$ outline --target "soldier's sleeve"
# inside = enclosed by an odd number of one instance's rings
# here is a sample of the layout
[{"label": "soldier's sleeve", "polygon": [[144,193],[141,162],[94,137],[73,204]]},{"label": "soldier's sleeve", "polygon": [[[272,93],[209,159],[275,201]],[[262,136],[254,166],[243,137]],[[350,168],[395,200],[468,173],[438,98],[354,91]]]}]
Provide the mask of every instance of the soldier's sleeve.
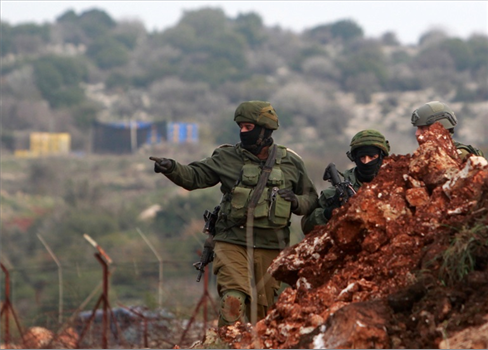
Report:
[{"label": "soldier's sleeve", "polygon": [[317,191],[312,181],[309,177],[301,158],[297,157],[299,158],[295,158],[295,165],[297,169],[297,175],[296,188],[294,188],[294,192],[297,197],[298,201],[298,207],[293,212],[294,214],[299,215],[305,215],[309,214],[317,207],[318,203],[317,201],[318,199]]},{"label": "soldier's sleeve", "polygon": [[330,200],[335,194],[335,188],[329,187],[321,192],[320,196],[318,200],[318,206],[311,213],[304,216],[301,220],[301,225],[303,233],[307,234],[312,231],[315,226],[320,225],[325,225],[329,221],[324,215],[324,210],[330,206]]},{"label": "soldier's sleeve", "polygon": [[215,150],[211,156],[199,161],[195,161],[187,165],[185,165],[173,160],[174,164],[172,171],[164,174],[167,178],[177,185],[191,191],[192,190],[210,187],[214,186],[220,182],[219,174],[217,170],[222,168],[224,163],[222,155],[222,151],[223,147],[220,147]]}]

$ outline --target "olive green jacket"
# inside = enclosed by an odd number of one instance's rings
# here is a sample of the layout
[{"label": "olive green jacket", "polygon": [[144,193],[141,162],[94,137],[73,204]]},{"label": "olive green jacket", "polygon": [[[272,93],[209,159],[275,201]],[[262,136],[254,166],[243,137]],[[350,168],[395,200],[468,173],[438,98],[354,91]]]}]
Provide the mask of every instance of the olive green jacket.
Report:
[{"label": "olive green jacket", "polygon": [[462,160],[464,160],[471,154],[484,157],[484,155],[482,151],[470,145],[468,145],[455,141],[454,142],[458,152],[458,154]]},{"label": "olive green jacket", "polygon": [[[324,215],[324,209],[331,209],[336,208],[339,206],[331,201],[336,193],[336,189],[333,185],[320,192],[321,193],[318,202],[317,208],[308,215],[304,216],[301,221],[302,229],[304,234],[308,234],[317,225],[323,225],[327,224],[328,220]],[[355,171],[355,166],[354,168],[347,170],[342,174],[345,181],[349,181],[356,192],[362,185],[362,184],[357,178]]]},{"label": "olive green jacket", "polygon": [[[241,147],[240,143],[235,145],[223,145],[216,149],[210,157],[184,165],[172,160],[173,166],[164,175],[177,185],[189,190],[211,187],[220,183],[220,189],[223,195],[223,201],[228,201],[231,196],[231,192],[240,176],[241,170],[245,163],[245,159],[261,166],[265,163],[249,152]],[[297,215],[309,214],[317,205],[317,190],[308,175],[302,160],[297,154],[287,148],[284,152],[285,147],[279,146],[277,151],[283,151],[280,167],[283,173],[285,182],[283,188],[292,189],[298,200],[298,207],[292,212]],[[290,237],[289,223],[286,227],[273,229],[254,228],[254,248],[282,249],[289,245]],[[246,231],[245,227],[229,223],[225,215],[219,215],[216,225],[215,241],[221,241],[246,246]]]}]

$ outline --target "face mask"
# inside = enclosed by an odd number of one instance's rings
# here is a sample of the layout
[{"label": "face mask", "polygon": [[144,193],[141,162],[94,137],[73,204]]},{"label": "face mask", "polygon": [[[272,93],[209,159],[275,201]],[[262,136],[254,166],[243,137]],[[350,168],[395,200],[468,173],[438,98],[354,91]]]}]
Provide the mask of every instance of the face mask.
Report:
[{"label": "face mask", "polygon": [[[373,180],[380,168],[382,164],[383,158],[383,153],[377,147],[371,146],[365,146],[367,147],[362,147],[355,152],[354,157],[357,168],[356,169],[357,174],[358,178],[361,182],[369,182]],[[365,155],[372,156],[377,155],[375,154],[379,154],[378,158],[365,164],[361,162],[360,158]]]},{"label": "face mask", "polygon": [[240,138],[242,147],[255,155],[259,154],[265,145],[266,146],[272,144],[273,141],[271,137],[272,130],[263,128],[262,126],[255,125],[254,129],[250,131],[246,132],[240,132]]}]

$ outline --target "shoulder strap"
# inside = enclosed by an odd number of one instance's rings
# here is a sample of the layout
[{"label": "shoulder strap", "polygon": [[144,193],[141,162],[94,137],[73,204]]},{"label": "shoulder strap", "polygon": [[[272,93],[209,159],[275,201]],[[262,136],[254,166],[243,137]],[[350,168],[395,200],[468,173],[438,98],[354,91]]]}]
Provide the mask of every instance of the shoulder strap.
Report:
[{"label": "shoulder strap", "polygon": [[469,153],[474,154],[478,156],[482,156],[482,152],[471,145],[463,144],[459,142],[455,141],[454,143],[457,149],[463,149],[467,151]]},{"label": "shoulder strap", "polygon": [[275,162],[276,158],[276,153],[277,149],[276,145],[272,145],[268,157],[264,166],[257,184],[250,199],[248,207],[248,213],[254,211],[254,210],[266,184]]}]

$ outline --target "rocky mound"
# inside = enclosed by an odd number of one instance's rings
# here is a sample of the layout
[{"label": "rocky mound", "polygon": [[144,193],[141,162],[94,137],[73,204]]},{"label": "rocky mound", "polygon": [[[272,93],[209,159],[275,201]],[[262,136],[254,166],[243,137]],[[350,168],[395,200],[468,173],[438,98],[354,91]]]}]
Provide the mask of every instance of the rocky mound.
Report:
[{"label": "rocky mound", "polygon": [[268,270],[274,277],[289,284],[265,319],[252,328],[248,325],[238,325],[221,329],[219,336],[233,348],[412,348],[487,347],[488,294],[488,164],[485,158],[472,156],[463,163],[459,158],[449,133],[437,122],[419,141],[419,148],[411,155],[394,155],[385,159],[382,169],[373,182],[362,187],[348,203],[334,212],[334,217],[326,226],[317,226],[302,242],[283,251]]}]

